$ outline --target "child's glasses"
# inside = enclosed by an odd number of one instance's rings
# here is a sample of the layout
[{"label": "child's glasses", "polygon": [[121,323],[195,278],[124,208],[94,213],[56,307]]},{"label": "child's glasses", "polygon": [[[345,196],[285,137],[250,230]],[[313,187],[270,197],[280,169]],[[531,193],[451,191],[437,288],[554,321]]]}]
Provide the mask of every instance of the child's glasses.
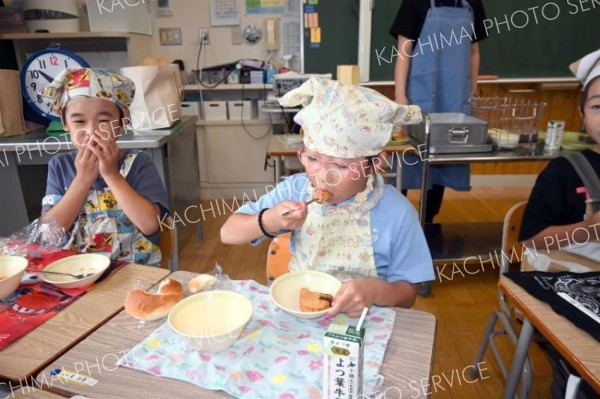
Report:
[{"label": "child's glasses", "polygon": [[[300,149],[297,154],[300,161],[307,171],[314,171],[324,167],[326,171],[336,171],[342,176],[347,176],[350,171],[355,171],[360,169],[360,165],[367,160],[349,162],[345,162],[340,160],[331,161],[322,159],[318,155],[307,152],[303,149]],[[364,167],[366,167],[365,163]]]}]

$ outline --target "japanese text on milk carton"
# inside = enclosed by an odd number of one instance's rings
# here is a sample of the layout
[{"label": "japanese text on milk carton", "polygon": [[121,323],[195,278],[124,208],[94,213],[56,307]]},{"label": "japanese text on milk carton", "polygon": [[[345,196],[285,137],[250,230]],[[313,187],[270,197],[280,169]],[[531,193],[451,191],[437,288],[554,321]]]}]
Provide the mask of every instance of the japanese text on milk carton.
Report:
[{"label": "japanese text on milk carton", "polygon": [[331,324],[324,337],[324,368],[323,391],[323,399],[351,399],[362,395],[363,370],[363,340],[365,331],[364,327],[357,331],[354,326]]}]

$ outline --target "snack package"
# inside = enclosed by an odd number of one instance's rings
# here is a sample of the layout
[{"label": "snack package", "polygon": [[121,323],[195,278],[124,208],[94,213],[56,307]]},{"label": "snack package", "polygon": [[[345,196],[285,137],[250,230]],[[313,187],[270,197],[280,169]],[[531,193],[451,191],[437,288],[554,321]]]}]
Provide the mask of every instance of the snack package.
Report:
[{"label": "snack package", "polygon": [[187,290],[188,294],[195,294],[199,292],[218,289],[221,290],[232,290],[233,286],[230,279],[227,274],[223,273],[222,266],[215,262],[215,269],[209,274],[201,274],[189,280],[187,284]]}]

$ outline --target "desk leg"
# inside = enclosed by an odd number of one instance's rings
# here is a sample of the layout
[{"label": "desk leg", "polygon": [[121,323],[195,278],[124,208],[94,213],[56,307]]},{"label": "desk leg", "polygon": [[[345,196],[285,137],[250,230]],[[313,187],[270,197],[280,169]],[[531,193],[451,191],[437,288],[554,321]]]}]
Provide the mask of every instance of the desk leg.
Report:
[{"label": "desk leg", "polygon": [[3,192],[0,198],[0,232],[0,236],[8,236],[28,225],[29,221],[26,207],[18,172],[17,160],[14,152],[5,152],[2,163],[0,163],[0,182],[2,182]]},{"label": "desk leg", "polygon": [[526,359],[530,343],[533,335],[534,329],[529,320],[525,318],[516,347],[514,356],[507,379],[503,396],[503,399],[514,399],[519,380],[522,373],[524,363]]},{"label": "desk leg", "polygon": [[274,156],[274,160],[275,180],[275,185],[276,185],[280,182],[281,176],[281,165],[284,161],[284,160],[283,156],[279,157],[279,156],[275,157]]},{"label": "desk leg", "polygon": [[422,163],[421,188],[420,199],[419,214],[421,226],[424,228],[425,224],[426,214],[426,209],[428,192],[427,187],[428,187],[429,171],[430,166],[428,160],[423,158]]}]

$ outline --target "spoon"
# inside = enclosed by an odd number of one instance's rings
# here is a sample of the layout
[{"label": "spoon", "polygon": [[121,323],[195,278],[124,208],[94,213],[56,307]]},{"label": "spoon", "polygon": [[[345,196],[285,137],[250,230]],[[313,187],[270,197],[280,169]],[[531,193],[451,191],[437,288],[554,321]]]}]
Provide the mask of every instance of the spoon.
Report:
[{"label": "spoon", "polygon": [[[322,202],[317,199],[316,197],[306,202],[306,204],[307,206],[312,203],[315,202],[320,202],[318,203]],[[294,212],[295,210],[296,209],[291,209],[282,214],[282,216],[286,216]]]},{"label": "spoon", "polygon": [[95,275],[96,273],[73,274],[69,273],[60,272],[46,271],[41,271],[42,274],[48,274],[67,275],[73,277],[77,279],[82,279],[91,276]]}]

